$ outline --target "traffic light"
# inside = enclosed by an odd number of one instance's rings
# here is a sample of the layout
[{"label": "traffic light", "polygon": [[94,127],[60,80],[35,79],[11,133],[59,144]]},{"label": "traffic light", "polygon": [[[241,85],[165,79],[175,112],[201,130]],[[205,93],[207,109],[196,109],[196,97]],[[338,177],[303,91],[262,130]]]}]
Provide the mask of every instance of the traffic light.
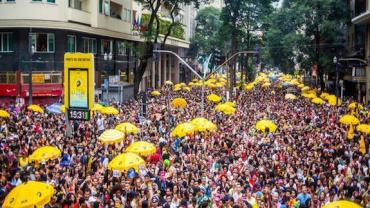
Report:
[{"label": "traffic light", "polygon": [[214,65],[216,66],[221,64],[222,59],[222,55],[220,50],[216,48],[216,49],[213,50],[213,63],[212,61],[213,65]]}]

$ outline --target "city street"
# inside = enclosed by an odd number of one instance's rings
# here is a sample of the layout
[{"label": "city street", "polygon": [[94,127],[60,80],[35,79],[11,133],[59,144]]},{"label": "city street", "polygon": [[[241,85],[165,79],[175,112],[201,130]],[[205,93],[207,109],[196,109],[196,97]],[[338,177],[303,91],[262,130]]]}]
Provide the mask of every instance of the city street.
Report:
[{"label": "city street", "polygon": [[[173,85],[169,82],[159,91],[148,92],[147,118],[141,125],[137,116],[141,107],[136,100],[123,105],[114,104],[110,107],[95,106],[94,117],[90,122],[74,123],[73,134],[70,138],[65,137],[65,114],[50,113],[45,108],[9,106],[10,115],[2,114],[1,137],[2,150],[0,159],[2,164],[1,181],[2,197],[12,188],[21,189],[23,185],[17,185],[29,181],[40,181],[53,190],[42,189],[32,190],[37,185],[29,183],[28,194],[7,196],[2,207],[21,207],[22,203],[47,203],[47,207],[320,207],[337,200],[349,200],[361,204],[368,203],[369,171],[369,157],[363,144],[370,130],[369,125],[359,128],[358,123],[365,124],[369,122],[368,112],[361,106],[352,103],[349,108],[349,100],[342,101],[342,106],[329,105],[330,94],[309,89],[292,76],[269,74],[278,80],[274,82],[263,72],[255,81],[236,91],[235,99],[225,102],[225,80],[221,75],[209,79],[205,84],[206,99],[203,118],[198,118],[201,114],[201,81]],[[308,94],[324,102],[316,104],[304,97]],[[293,88],[302,93],[287,96],[287,88]],[[355,204],[340,207],[364,207]],[[37,153],[37,148],[51,146]]]}]

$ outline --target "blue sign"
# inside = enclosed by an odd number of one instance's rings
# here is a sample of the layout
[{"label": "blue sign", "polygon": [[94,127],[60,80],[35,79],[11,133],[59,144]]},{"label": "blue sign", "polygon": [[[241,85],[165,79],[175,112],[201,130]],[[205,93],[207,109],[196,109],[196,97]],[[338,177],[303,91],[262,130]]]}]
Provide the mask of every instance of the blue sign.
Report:
[{"label": "blue sign", "polygon": [[104,89],[108,89],[108,79],[104,79]]}]

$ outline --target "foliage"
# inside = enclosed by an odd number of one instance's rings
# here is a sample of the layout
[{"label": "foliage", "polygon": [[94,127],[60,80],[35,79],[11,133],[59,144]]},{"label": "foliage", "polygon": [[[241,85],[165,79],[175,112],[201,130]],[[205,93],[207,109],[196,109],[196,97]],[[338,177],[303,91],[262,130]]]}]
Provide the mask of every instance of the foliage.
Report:
[{"label": "foliage", "polygon": [[[176,38],[184,40],[185,38],[185,31],[182,24],[178,22],[175,22],[173,27],[170,33],[170,36]],[[171,24],[171,21],[166,20],[162,18],[159,18],[160,23],[159,32],[160,34],[164,35],[167,33],[168,29]],[[149,14],[143,14],[142,17],[142,22],[144,26],[145,29],[148,28],[148,24],[150,16]],[[155,21],[153,24],[154,29],[156,26],[157,28],[157,25]]]}]

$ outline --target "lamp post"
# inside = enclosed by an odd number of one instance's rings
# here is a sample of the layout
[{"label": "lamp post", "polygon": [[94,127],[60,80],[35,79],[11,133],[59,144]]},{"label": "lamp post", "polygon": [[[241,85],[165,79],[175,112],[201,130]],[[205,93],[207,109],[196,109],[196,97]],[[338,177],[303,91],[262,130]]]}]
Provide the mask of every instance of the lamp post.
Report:
[{"label": "lamp post", "polygon": [[338,87],[339,83],[338,81],[339,77],[338,64],[338,60],[336,56],[333,58],[333,63],[335,64],[336,68],[336,82],[335,87],[336,85],[336,104],[339,105],[339,101],[338,103],[339,99],[338,97],[339,95],[339,89]]},{"label": "lamp post", "polygon": [[[109,100],[109,76],[108,76],[107,80],[106,84],[107,83],[105,86],[106,90],[106,98],[107,96],[106,101],[108,104]],[[111,61],[113,57],[112,53],[110,51],[109,55],[108,53],[104,53],[104,55],[103,59],[106,61]]]},{"label": "lamp post", "polygon": [[32,72],[33,74],[32,69],[33,61],[32,63],[33,55],[35,52],[35,47],[32,43],[32,28],[30,29],[29,38],[29,45],[30,61],[29,78],[29,105],[33,104],[32,103]]}]

